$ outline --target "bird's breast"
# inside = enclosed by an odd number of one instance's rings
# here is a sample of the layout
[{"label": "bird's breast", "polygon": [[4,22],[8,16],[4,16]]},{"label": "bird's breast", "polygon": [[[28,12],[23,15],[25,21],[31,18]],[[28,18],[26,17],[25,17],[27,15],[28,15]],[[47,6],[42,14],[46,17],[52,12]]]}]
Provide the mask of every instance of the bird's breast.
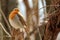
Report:
[{"label": "bird's breast", "polygon": [[23,27],[23,26],[19,20],[18,16],[16,15],[13,19],[9,19],[9,21],[12,27],[14,27],[16,29]]}]

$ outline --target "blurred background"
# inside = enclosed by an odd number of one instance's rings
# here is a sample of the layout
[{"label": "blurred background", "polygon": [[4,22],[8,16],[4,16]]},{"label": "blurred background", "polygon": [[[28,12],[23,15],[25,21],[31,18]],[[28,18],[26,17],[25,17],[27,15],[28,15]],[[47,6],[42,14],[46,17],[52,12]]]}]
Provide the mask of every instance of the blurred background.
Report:
[{"label": "blurred background", "polygon": [[[19,8],[20,12],[22,13],[23,16],[23,15],[26,22],[28,24],[28,27],[27,28],[29,29],[29,33],[32,30],[32,33],[33,35],[29,36],[32,38],[26,40],[43,40],[44,39],[45,40],[44,38],[45,32],[47,28],[46,28],[46,26],[49,22],[48,22],[49,19],[48,17],[50,14],[53,14],[54,11],[57,10],[58,7],[55,6],[57,4],[59,5],[59,0],[0,0],[0,24],[2,24],[2,25],[0,25],[0,40],[15,40],[14,38],[8,36],[4,31],[3,28],[1,27],[3,25],[4,28],[8,33],[11,34],[11,27],[10,27],[11,25],[9,24],[8,17],[11,11],[15,8]],[[22,40],[21,38],[20,40]],[[33,36],[33,35],[35,35]],[[51,23],[52,24],[52,23]],[[14,31],[15,32],[15,31]],[[19,40],[19,39],[18,39]]]}]

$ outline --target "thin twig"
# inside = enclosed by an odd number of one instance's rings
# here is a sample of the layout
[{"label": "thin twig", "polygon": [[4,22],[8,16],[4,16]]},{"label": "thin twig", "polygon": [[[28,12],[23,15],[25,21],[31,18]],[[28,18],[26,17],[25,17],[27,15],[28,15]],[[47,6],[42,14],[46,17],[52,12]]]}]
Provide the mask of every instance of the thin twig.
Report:
[{"label": "thin twig", "polygon": [[[47,6],[44,6],[40,8],[38,10],[44,9],[43,8],[51,7],[50,8],[56,6],[57,7],[57,6],[60,6],[60,5],[47,5]],[[30,17],[36,14],[29,15]],[[36,10],[35,12],[37,12]],[[50,13],[50,12],[47,12]],[[49,10],[50,11],[50,10]],[[53,13],[53,12],[52,13]],[[40,17],[40,16],[39,17]]]},{"label": "thin twig", "polygon": [[60,5],[48,5],[44,6],[38,9],[40,10],[47,7],[52,7],[56,6],[54,7],[60,6]]},{"label": "thin twig", "polygon": [[6,31],[6,30],[3,26],[1,22],[0,24],[5,33],[10,37],[12,36]]},{"label": "thin twig", "polygon": [[[11,27],[8,22],[2,10],[0,8],[0,11],[7,25],[9,29],[9,32],[10,30],[11,31]],[[11,33],[11,32],[10,32],[10,33]]]},{"label": "thin twig", "polygon": [[[41,25],[37,27],[31,32],[28,34],[32,35],[34,32],[35,31],[36,31],[38,27],[39,29]],[[52,15],[59,10],[55,10],[54,12],[52,12],[51,16]],[[47,17],[44,19],[49,18],[49,16]]]},{"label": "thin twig", "polygon": [[9,30],[11,34],[11,26],[10,26],[8,21],[7,20],[5,15],[4,14],[4,13],[1,8],[1,0],[0,3],[0,12],[2,15],[9,29]]},{"label": "thin twig", "polygon": [[[0,2],[0,12],[2,15],[9,28],[10,32],[11,30],[11,28],[3,12],[1,9],[1,0]],[[8,36],[9,34],[10,38],[11,36],[5,29],[1,23],[0,24],[1,26]]]}]

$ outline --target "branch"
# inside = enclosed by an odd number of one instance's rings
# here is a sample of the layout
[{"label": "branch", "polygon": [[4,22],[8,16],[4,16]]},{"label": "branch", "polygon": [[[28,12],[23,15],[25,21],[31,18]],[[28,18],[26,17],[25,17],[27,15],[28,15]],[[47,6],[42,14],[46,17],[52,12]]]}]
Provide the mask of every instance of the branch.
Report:
[{"label": "branch", "polygon": [[2,10],[0,8],[0,11],[7,25],[9,29],[9,31],[11,31],[11,27],[8,22]]},{"label": "branch", "polygon": [[6,30],[3,26],[1,22],[0,24],[5,33],[10,37],[12,36],[6,31]]}]

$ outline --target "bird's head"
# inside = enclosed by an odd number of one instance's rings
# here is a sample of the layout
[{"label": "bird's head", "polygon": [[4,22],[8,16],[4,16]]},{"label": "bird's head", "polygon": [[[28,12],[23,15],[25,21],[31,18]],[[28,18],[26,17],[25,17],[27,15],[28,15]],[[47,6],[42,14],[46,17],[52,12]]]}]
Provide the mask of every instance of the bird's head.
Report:
[{"label": "bird's head", "polygon": [[15,11],[19,12],[19,9],[18,8],[14,8],[13,11]]},{"label": "bird's head", "polygon": [[18,15],[19,9],[18,8],[14,8],[12,12],[10,13],[9,18],[12,19],[14,18],[17,13]]}]

